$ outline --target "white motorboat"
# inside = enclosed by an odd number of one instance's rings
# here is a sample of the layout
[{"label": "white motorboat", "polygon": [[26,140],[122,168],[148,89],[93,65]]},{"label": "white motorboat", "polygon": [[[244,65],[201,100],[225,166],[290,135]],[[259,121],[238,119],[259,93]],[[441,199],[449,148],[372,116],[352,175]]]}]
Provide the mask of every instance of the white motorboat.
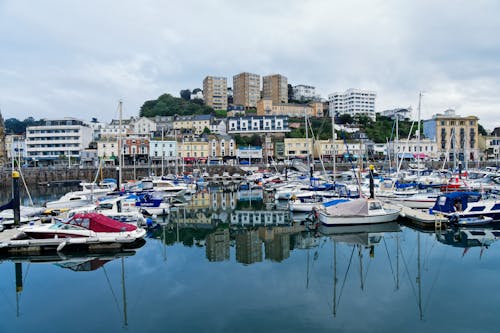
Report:
[{"label": "white motorboat", "polygon": [[91,238],[98,242],[108,242],[131,243],[143,238],[147,232],[144,229],[128,224],[117,221],[98,213],[86,213],[75,215],[66,221],[58,221],[48,224],[29,225],[18,229],[30,238],[38,239],[69,238]]}]

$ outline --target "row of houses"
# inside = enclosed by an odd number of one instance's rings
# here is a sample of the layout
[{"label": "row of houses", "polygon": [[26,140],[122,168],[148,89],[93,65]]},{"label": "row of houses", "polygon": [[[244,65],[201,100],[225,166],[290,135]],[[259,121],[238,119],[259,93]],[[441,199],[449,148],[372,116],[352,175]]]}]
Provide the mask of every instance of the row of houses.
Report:
[{"label": "row of houses", "polygon": [[[399,154],[416,155],[431,159],[454,159],[474,161],[497,158],[499,153],[499,140],[494,136],[480,136],[478,132],[478,118],[474,116],[462,117],[456,115],[451,109],[442,114],[438,114],[423,122],[423,139],[396,140],[382,144],[376,144],[360,136],[360,140],[353,142],[345,142],[341,140],[316,140],[301,138],[285,138],[291,127],[288,116],[278,115],[258,115],[236,116],[218,119],[210,115],[180,116],[147,118],[143,117],[121,120],[114,120],[109,123],[87,122],[72,118],[45,120],[40,125],[28,127],[25,136],[6,135],[7,156],[10,160],[14,158],[33,164],[43,165],[54,164],[64,161],[93,165],[100,159],[108,163],[117,163],[117,156],[123,156],[123,162],[127,164],[138,163],[157,163],[161,161],[178,161],[204,163],[237,162],[241,159],[246,160],[274,160],[310,157],[327,159],[364,156],[374,159]],[[256,135],[262,138],[262,145],[258,147],[237,147],[235,135],[247,136]]]}]

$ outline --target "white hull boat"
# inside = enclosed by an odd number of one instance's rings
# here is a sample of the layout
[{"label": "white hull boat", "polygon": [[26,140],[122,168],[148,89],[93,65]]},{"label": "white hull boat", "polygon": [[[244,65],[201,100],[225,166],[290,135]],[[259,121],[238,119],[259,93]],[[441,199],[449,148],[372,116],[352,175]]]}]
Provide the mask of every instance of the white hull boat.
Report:
[{"label": "white hull boat", "polygon": [[350,201],[341,203],[322,209],[318,211],[318,217],[321,224],[326,226],[341,225],[357,225],[381,223],[391,222],[396,220],[399,216],[399,210],[395,209],[384,209],[380,200],[361,198]]}]

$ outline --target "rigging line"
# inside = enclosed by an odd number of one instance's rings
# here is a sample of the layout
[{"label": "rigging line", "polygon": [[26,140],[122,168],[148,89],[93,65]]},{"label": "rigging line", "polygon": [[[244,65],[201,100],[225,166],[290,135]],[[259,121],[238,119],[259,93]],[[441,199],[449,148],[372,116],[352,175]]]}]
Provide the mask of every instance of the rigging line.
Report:
[{"label": "rigging line", "polygon": [[371,259],[369,262],[368,260],[368,264],[364,274],[364,278],[363,283],[366,287],[366,281],[369,269],[371,265],[371,261],[372,263]]},{"label": "rigging line", "polygon": [[30,202],[32,207],[34,206],[34,204],[29,190],[22,171],[21,172],[21,168],[19,168],[19,174],[20,174],[26,191]]},{"label": "rigging line", "polygon": [[103,266],[102,266],[107,282],[111,291],[113,297],[115,301],[115,303],[117,307],[118,314],[121,315],[121,311],[118,300],[115,294],[111,284],[105,267]]},{"label": "rigging line", "polygon": [[340,303],[340,299],[342,295],[345,285],[347,277],[347,275],[349,271],[352,261],[355,248],[354,245],[353,247],[350,258],[348,266],[346,270],[341,288],[339,294],[338,300],[334,300],[337,302],[338,305]]},{"label": "rigging line", "polygon": [[430,299],[430,297],[437,281],[443,266],[444,258],[445,260],[445,255],[447,255],[448,250],[444,250],[442,255],[441,258],[440,262],[438,266],[438,270],[435,277],[432,282],[431,286],[428,292],[426,303],[424,305],[423,310],[425,311],[428,306]]},{"label": "rigging line", "polygon": [[426,254],[424,254],[423,268],[424,267],[425,267],[429,260],[430,254],[434,248],[437,242],[432,242],[432,244]]},{"label": "rigging line", "polygon": [[384,242],[384,244],[388,258],[389,263],[391,271],[395,284],[397,283],[396,278],[396,276],[393,268],[391,258],[388,249],[386,241],[384,236],[383,240]]},{"label": "rigging line", "polygon": [[408,278],[410,282],[410,284],[412,288],[413,294],[414,294],[417,305],[418,307],[418,299],[417,294],[415,288],[415,287],[411,278],[408,268],[404,255],[402,251],[400,251],[401,253],[402,260],[405,267],[405,269],[407,273]]}]

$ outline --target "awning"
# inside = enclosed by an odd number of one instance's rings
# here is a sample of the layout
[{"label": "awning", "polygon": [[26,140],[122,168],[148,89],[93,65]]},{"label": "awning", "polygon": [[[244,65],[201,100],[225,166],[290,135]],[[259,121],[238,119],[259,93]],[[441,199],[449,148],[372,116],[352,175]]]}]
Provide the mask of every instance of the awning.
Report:
[{"label": "awning", "polygon": [[423,153],[415,153],[417,154],[413,154],[413,156],[414,158],[423,159],[427,158],[427,155]]}]

